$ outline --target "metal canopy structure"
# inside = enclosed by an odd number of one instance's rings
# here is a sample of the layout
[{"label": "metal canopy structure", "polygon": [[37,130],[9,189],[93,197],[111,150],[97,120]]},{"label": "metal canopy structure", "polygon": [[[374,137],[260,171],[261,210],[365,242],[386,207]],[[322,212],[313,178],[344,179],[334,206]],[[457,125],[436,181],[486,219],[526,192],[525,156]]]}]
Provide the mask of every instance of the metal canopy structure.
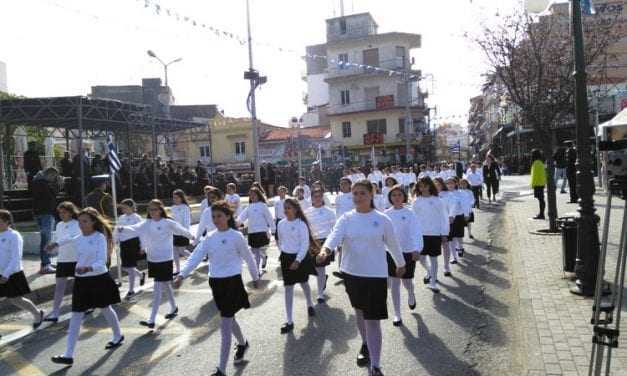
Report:
[{"label": "metal canopy structure", "polygon": [[[153,165],[153,180],[154,196],[157,196],[157,168],[158,158],[157,154],[158,137],[162,135],[193,128],[197,128],[205,125],[204,123],[154,116],[150,107],[145,105],[115,100],[94,98],[82,96],[70,97],[23,98],[0,100],[0,127],[4,128],[4,137],[10,137],[10,126],[25,126],[61,130],[69,144],[69,138],[78,139],[78,155],[84,156],[82,138],[95,137],[104,137],[108,131],[113,133],[118,140],[121,135],[126,135],[128,145],[130,145],[130,134],[152,135]],[[4,163],[0,163],[0,207],[4,200]],[[83,163],[80,163],[81,199],[84,205],[85,195],[85,174]],[[132,196],[133,177],[132,166],[129,166]],[[2,144],[0,142],[0,155],[3,155]],[[128,163],[132,163],[131,157]]]}]

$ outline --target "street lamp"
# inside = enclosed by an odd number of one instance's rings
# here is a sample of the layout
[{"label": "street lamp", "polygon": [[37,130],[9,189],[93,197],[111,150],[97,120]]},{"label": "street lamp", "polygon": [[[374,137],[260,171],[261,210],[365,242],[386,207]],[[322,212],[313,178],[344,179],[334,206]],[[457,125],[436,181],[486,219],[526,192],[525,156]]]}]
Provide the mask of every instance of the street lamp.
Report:
[{"label": "street lamp", "polygon": [[182,58],[178,58],[166,63],[162,60],[151,50],[147,50],[147,55],[157,60],[163,65],[165,74],[165,86],[168,87],[168,67],[172,64],[182,61]]},{"label": "street lamp", "polygon": [[574,60],[575,96],[576,124],[576,141],[577,157],[576,166],[577,170],[576,177],[577,193],[579,197],[579,213],[577,237],[577,256],[575,270],[577,278],[577,285],[570,290],[574,294],[586,296],[593,296],[595,291],[597,266],[599,259],[599,240],[598,229],[599,217],[595,214],[594,199],[593,201],[594,183],[591,168],[589,134],[590,130],[586,83],[586,76],[582,19],[581,0],[571,0],[572,31],[573,38]]}]

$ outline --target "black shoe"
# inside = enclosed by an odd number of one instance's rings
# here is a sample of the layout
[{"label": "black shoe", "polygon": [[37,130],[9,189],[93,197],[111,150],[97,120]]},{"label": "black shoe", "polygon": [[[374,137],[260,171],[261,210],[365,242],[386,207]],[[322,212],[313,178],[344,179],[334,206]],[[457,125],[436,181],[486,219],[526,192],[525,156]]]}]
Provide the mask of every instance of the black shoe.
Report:
[{"label": "black shoe", "polygon": [[323,304],[327,301],[323,298],[318,298],[317,301],[318,304]]},{"label": "black shoe", "polygon": [[216,368],[216,371],[209,376],[226,376],[226,374],[225,374],[218,368]]},{"label": "black shoe", "polygon": [[52,362],[57,364],[70,365],[70,366],[73,365],[73,358],[68,358],[61,356],[55,356],[51,358],[51,360]]},{"label": "black shoe", "polygon": [[38,322],[33,323],[33,329],[38,329],[36,328],[40,327],[44,320],[44,311],[42,310],[39,311],[40,315],[40,318]]},{"label": "black shoe", "polygon": [[124,336],[121,336],[119,340],[115,342],[111,341],[106,344],[105,349],[106,350],[108,350],[116,348],[122,345],[123,342],[125,338]]},{"label": "black shoe", "polygon": [[434,293],[439,293],[440,291],[440,289],[436,287],[434,287],[428,286],[429,289]]},{"label": "black shoe", "polygon": [[147,327],[151,329],[153,329],[155,328],[155,324],[153,321],[153,323],[146,321],[140,321],[139,324],[143,326]]},{"label": "black shoe", "polygon": [[460,258],[464,256],[464,252],[465,252],[464,248],[462,248],[458,250],[458,255]]},{"label": "black shoe", "polygon": [[369,352],[367,345],[367,344],[363,343],[361,348],[357,357],[357,364],[360,368],[361,367],[368,365],[370,361]]},{"label": "black shoe", "polygon": [[450,261],[450,264],[454,265],[458,264],[458,261],[456,260],[452,260],[454,261]]},{"label": "black shoe", "polygon": [[87,309],[85,312],[85,315],[89,315],[93,313],[96,310],[92,308],[89,308],[91,309]]},{"label": "black shoe", "polygon": [[165,315],[165,319],[170,320],[176,318],[178,314],[178,307],[176,307],[174,311]]},{"label": "black shoe", "polygon": [[469,238],[474,240],[474,236],[473,235],[469,235]]},{"label": "black shoe", "polygon": [[409,304],[408,302],[408,308],[409,306],[410,310],[414,310],[416,308],[416,304],[415,295],[414,298],[414,304]]},{"label": "black shoe", "polygon": [[325,282],[323,290],[323,292],[325,291],[327,286],[328,276],[329,275],[325,274]]},{"label": "black shoe", "polygon": [[311,317],[315,316],[316,314],[314,307],[308,307],[307,312],[308,312],[308,316]]},{"label": "black shoe", "polygon": [[397,320],[399,321],[393,321],[393,326],[395,327],[399,327],[403,326],[402,320]]},{"label": "black shoe", "polygon": [[247,351],[249,347],[249,345],[248,341],[243,345],[236,345],[236,350],[233,363],[236,365],[242,363],[244,360],[244,356]]},{"label": "black shoe", "polygon": [[373,367],[370,373],[371,376],[384,376],[380,368]]},{"label": "black shoe", "polygon": [[264,257],[263,258],[261,268],[264,269],[265,269],[267,265],[267,261],[268,257],[266,256]]},{"label": "black shoe", "polygon": [[563,190],[561,190],[560,193],[562,194],[566,194],[567,192]]},{"label": "black shoe", "polygon": [[430,280],[430,277],[424,277],[423,279],[423,283],[425,284],[429,284]]},{"label": "black shoe", "polygon": [[545,216],[543,215],[538,215],[532,218],[535,220],[544,220],[545,218]]},{"label": "black shoe", "polygon": [[126,295],[124,299],[127,300],[127,301],[132,299],[136,294],[135,292],[129,291]]},{"label": "black shoe", "polygon": [[47,317],[42,320],[46,322],[57,323],[59,319],[58,317],[57,317]]},{"label": "black shoe", "polygon": [[144,272],[141,273],[140,282],[140,286],[144,286],[145,283],[146,273]]},{"label": "black shoe", "polygon": [[290,323],[285,323],[281,328],[280,330],[281,334],[285,334],[293,331],[294,327],[294,325],[293,323],[289,324]]},{"label": "black shoe", "polygon": [[451,275],[453,274],[449,271],[445,271],[444,274],[444,276],[449,277],[453,276]]},{"label": "black shoe", "polygon": [[336,277],[340,279],[344,279],[343,273],[342,272],[334,271],[332,274]]}]

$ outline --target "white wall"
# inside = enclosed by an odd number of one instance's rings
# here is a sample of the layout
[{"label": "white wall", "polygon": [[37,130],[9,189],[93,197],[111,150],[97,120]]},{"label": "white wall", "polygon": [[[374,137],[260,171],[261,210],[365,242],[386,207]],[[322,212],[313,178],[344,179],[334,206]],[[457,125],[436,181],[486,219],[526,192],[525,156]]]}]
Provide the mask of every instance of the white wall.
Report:
[{"label": "white wall", "polygon": [[[366,104],[366,94],[365,89],[371,87],[379,87],[379,96],[394,95],[395,103],[397,100],[397,86],[400,81],[397,77],[390,77],[386,75],[375,75],[371,76],[361,76],[349,82],[333,82],[330,86],[329,90],[330,96],[330,113],[344,112],[361,111],[367,109],[366,106],[374,107],[373,103]],[[350,105],[345,106],[341,105],[341,90],[350,89]]]},{"label": "white wall", "polygon": [[0,91],[7,92],[8,92],[7,74],[6,71],[6,65],[4,62],[0,61]]},{"label": "white wall", "polygon": [[313,75],[307,75],[307,88],[308,92],[307,107],[315,107],[324,105],[329,103],[329,88],[328,84],[324,81],[326,77],[326,74],[317,74]]}]

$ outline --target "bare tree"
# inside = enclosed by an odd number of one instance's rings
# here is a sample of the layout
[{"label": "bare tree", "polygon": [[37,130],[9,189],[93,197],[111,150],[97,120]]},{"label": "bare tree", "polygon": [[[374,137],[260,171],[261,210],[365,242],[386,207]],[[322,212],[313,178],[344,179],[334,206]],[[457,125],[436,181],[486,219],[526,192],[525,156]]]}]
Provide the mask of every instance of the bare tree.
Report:
[{"label": "bare tree", "polygon": [[[555,142],[552,136],[551,128],[564,121],[574,121],[574,103],[575,83],[572,73],[574,64],[568,14],[550,14],[539,16],[532,16],[522,11],[518,11],[508,16],[503,16],[496,25],[482,25],[481,32],[476,36],[467,36],[482,49],[489,65],[489,74],[495,76],[505,87],[509,100],[518,108],[520,117],[524,124],[532,125],[547,162],[548,210],[550,231],[557,231],[557,211],[555,191],[553,151]],[[613,59],[609,52],[609,48],[618,38],[618,34],[614,26],[617,21],[600,16],[588,16],[585,21],[586,37],[585,49],[586,63],[590,79],[602,83],[608,62]]]}]

